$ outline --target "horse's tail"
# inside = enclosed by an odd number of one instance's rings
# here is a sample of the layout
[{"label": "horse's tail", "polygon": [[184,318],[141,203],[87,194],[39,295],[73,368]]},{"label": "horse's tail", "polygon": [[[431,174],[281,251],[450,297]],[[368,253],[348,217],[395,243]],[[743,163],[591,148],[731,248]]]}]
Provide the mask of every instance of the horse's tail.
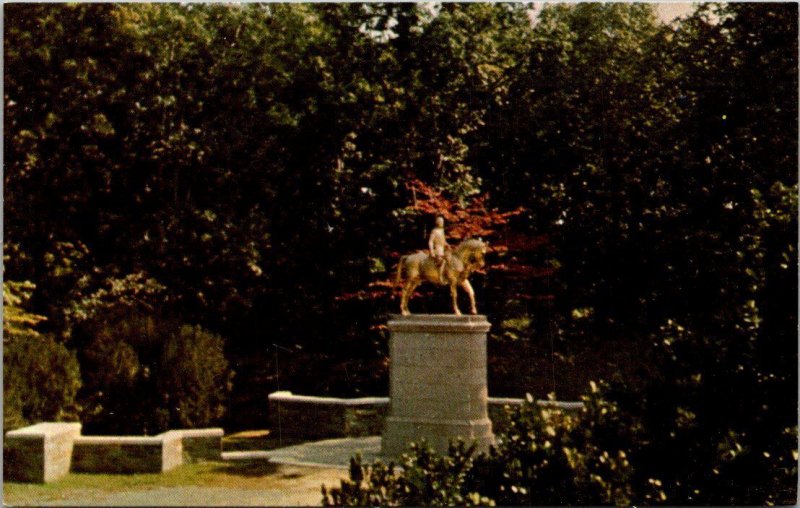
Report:
[{"label": "horse's tail", "polygon": [[402,277],[402,272],[403,264],[405,260],[407,257],[407,255],[402,255],[404,256],[401,256],[398,262],[397,270],[396,274],[395,285],[400,285]]}]

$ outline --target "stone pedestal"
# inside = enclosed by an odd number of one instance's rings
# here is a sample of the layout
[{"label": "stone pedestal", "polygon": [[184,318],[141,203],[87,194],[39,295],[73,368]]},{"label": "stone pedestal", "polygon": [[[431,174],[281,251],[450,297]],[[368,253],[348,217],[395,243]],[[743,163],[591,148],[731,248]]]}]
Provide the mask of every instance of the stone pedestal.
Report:
[{"label": "stone pedestal", "polygon": [[486,333],[491,327],[485,316],[426,315],[394,316],[388,323],[390,334],[390,408],[382,437],[382,456],[395,457],[408,449],[408,444],[424,438],[437,452],[446,453],[449,440],[460,437],[470,444],[476,440],[479,450],[486,450],[493,441],[492,425],[487,412],[487,376]]}]

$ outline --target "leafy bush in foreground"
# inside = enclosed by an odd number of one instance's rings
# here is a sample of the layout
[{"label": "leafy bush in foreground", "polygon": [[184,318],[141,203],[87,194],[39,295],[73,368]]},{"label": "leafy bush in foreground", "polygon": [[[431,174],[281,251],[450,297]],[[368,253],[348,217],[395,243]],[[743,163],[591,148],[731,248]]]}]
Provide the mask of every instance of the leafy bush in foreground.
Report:
[{"label": "leafy bush in foreground", "polygon": [[[781,434],[770,434],[768,451],[761,452],[753,446],[764,439],[734,433],[719,422],[699,424],[691,398],[681,407],[666,395],[667,385],[657,383],[637,395],[614,384],[592,384],[592,393],[584,398],[585,407],[577,417],[533,404],[531,397],[523,407],[509,410],[510,426],[488,453],[475,455],[474,450],[458,442],[441,458],[423,446],[416,446],[401,459],[402,470],[395,469],[395,464],[363,466],[358,458],[351,463],[350,480],[343,480],[340,487],[322,491],[325,505],[438,505],[455,504],[512,505],[747,504],[791,504],[796,497],[795,483],[797,472],[796,428],[789,427]],[[659,393],[664,403],[650,397]]]},{"label": "leafy bush in foreground", "polygon": [[424,441],[413,445],[409,454],[403,454],[400,461],[401,471],[393,461],[387,465],[378,460],[371,466],[362,465],[360,454],[350,460],[350,480],[342,480],[341,487],[329,490],[322,486],[323,506],[394,506],[403,505],[468,506],[493,505],[493,501],[469,490],[471,483],[470,472],[475,446],[468,447],[461,441],[450,445],[448,454],[439,457]]},{"label": "leafy bush in foreground", "polygon": [[509,429],[498,437],[496,446],[491,448],[488,454],[477,456],[470,475],[474,480],[473,489],[501,505],[529,505],[533,504],[556,505],[566,504],[573,505],[629,504],[631,496],[627,481],[631,469],[625,452],[612,443],[602,449],[593,438],[593,432],[601,425],[617,417],[616,406],[601,399],[586,399],[586,406],[580,417],[572,416],[557,408],[537,406],[530,395],[522,407],[508,410]]},{"label": "leafy bush in foreground", "polygon": [[[630,498],[626,481],[630,468],[624,451],[607,452],[589,444],[576,419],[555,408],[539,407],[530,396],[522,407],[507,410],[511,426],[505,434],[498,436],[497,445],[486,454],[475,454],[474,446],[469,448],[462,442],[452,443],[446,456],[437,456],[425,444],[413,445],[410,453],[402,455],[400,471],[392,462],[388,466],[378,461],[371,466],[364,466],[358,457],[351,462],[350,480],[343,480],[341,487],[323,491],[325,505],[437,505],[620,504],[626,504]],[[588,411],[610,415],[614,409],[607,403],[588,404]]]}]

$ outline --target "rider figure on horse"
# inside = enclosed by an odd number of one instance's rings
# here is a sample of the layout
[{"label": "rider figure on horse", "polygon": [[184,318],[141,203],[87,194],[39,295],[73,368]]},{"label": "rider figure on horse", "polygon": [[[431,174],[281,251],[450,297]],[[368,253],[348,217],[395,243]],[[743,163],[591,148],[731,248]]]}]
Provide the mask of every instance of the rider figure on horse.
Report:
[{"label": "rider figure on horse", "polygon": [[444,269],[446,262],[446,257],[449,246],[447,243],[444,230],[444,218],[438,215],[435,221],[435,227],[431,232],[428,244],[429,250],[429,254],[437,264],[439,273],[439,279],[442,284],[446,283],[444,276]]}]

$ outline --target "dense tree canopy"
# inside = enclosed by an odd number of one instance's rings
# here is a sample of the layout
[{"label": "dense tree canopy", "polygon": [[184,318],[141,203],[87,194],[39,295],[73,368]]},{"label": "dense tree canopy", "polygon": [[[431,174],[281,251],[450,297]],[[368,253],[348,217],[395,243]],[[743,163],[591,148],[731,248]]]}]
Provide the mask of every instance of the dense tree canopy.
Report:
[{"label": "dense tree canopy", "polygon": [[[221,417],[231,427],[264,422],[265,394],[277,387],[316,394],[349,395],[387,391],[387,345],[381,325],[398,304],[385,285],[400,253],[422,248],[435,211],[453,220],[453,231],[489,233],[494,249],[488,272],[474,277],[480,310],[491,317],[489,390],[496,395],[555,392],[559,398],[579,398],[591,379],[615,380],[600,394],[624,415],[596,431],[592,447],[626,451],[633,468],[628,478],[637,489],[655,477],[669,490],[668,503],[778,502],[786,487],[769,471],[789,469],[797,420],[797,12],[795,4],[704,4],[674,24],[663,24],[649,4],[429,4],[10,4],[5,7],[4,254],[8,301],[3,330],[15,329],[13,365],[25,365],[25,351],[52,351],[54,360],[75,353],[81,365],[83,415],[96,414],[103,385],[123,382],[128,364],[157,398],[175,392],[177,401],[159,418],[167,423],[188,400],[178,395],[201,387],[209,406],[192,409],[202,421]],[[132,325],[154,320],[152,339],[177,344],[197,387],[185,387],[139,348]],[[77,382],[70,370],[56,399],[72,404]],[[446,312],[448,296],[432,293],[420,309]],[[234,369],[233,394],[213,391],[206,370],[226,385]],[[89,372],[100,364],[120,367],[104,382]],[[194,338],[216,352],[209,361],[190,348]],[[635,503],[665,502],[655,490]],[[127,325],[103,331],[108,315]],[[25,311],[19,305],[18,288],[26,289]],[[92,344],[102,344],[106,355],[89,352]],[[711,490],[694,493],[699,481]]]}]

